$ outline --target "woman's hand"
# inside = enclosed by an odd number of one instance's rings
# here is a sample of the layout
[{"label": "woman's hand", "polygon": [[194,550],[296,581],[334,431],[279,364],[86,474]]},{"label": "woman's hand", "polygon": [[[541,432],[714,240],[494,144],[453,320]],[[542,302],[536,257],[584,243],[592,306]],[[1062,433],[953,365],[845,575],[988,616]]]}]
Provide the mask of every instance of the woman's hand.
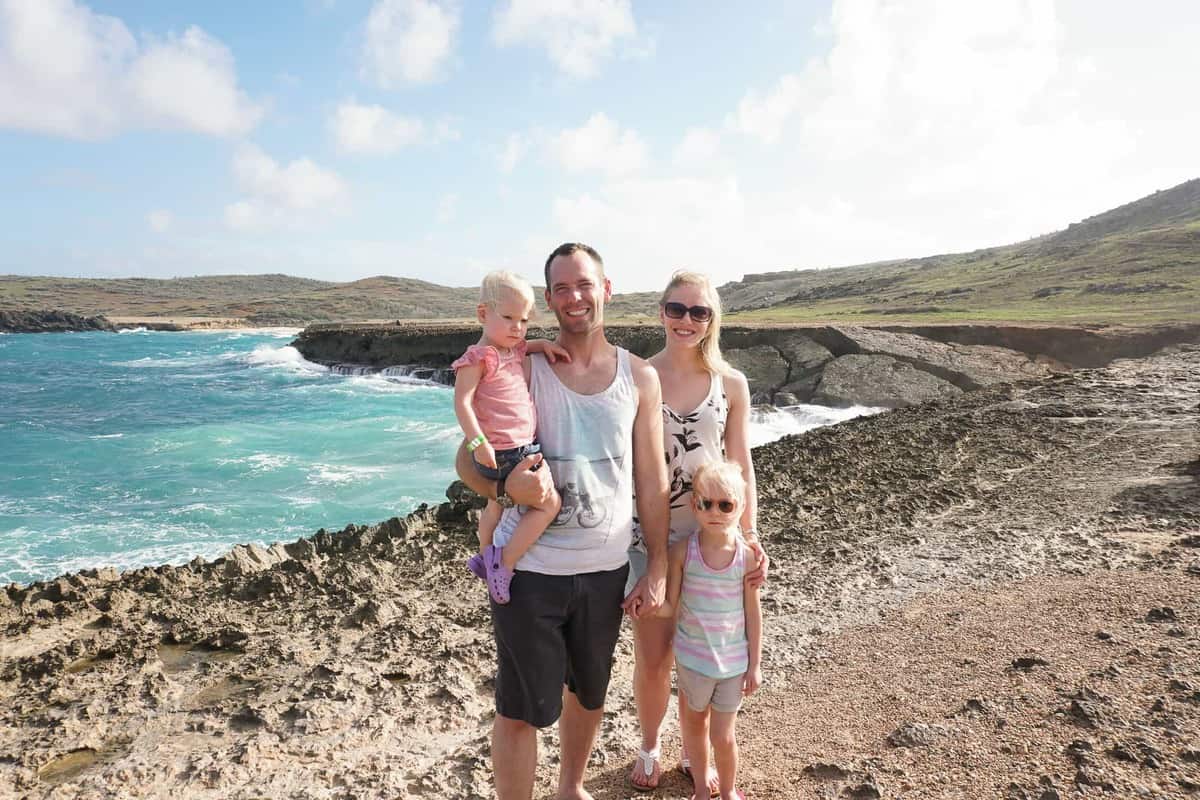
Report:
[{"label": "woman's hand", "polygon": [[756,566],[745,574],[745,581],[751,588],[759,588],[766,583],[769,569],[770,559],[757,538],[747,541],[747,545],[755,556]]}]

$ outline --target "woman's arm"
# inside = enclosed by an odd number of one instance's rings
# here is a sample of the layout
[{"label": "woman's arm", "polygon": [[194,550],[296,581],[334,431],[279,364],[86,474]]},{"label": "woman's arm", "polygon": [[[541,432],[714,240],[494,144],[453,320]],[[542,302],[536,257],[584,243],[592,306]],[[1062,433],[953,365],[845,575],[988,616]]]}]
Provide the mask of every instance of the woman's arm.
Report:
[{"label": "woman's arm", "polygon": [[468,443],[484,436],[483,442],[475,450],[475,456],[479,463],[492,468],[496,468],[495,453],[493,447],[486,439],[473,408],[473,400],[484,371],[484,366],[481,362],[461,367],[456,372],[454,398],[455,413]]},{"label": "woman's arm", "polygon": [[678,610],[682,584],[683,568],[687,550],[688,541],[685,539],[670,548],[666,590],[664,603],[657,612],[655,616],[672,619]]},{"label": "woman's arm", "polygon": [[749,663],[743,682],[743,692],[747,695],[752,694],[762,683],[761,661],[762,651],[762,625],[761,608],[758,588],[747,581],[744,585],[744,602],[746,631],[749,653]]},{"label": "woman's arm", "polygon": [[746,483],[746,503],[740,523],[746,542],[754,552],[757,564],[755,568],[747,572],[746,580],[758,587],[765,582],[769,568],[770,561],[758,538],[756,529],[758,512],[756,481],[749,442],[749,421],[751,404],[748,383],[743,374],[736,373],[723,378],[729,405],[725,434],[724,445],[727,459],[741,466]]}]

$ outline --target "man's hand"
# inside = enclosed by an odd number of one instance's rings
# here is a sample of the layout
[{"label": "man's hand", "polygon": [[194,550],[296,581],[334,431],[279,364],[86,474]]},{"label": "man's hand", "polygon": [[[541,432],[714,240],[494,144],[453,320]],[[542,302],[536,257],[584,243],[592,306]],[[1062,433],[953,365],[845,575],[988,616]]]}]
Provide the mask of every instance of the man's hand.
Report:
[{"label": "man's hand", "polygon": [[756,539],[746,543],[756,558],[756,566],[745,573],[745,581],[751,588],[759,588],[766,583],[770,561],[760,542]]},{"label": "man's hand", "polygon": [[505,492],[517,505],[545,508],[550,506],[555,493],[553,479],[548,469],[542,469],[542,454],[536,453],[524,458],[512,471],[505,481]]}]

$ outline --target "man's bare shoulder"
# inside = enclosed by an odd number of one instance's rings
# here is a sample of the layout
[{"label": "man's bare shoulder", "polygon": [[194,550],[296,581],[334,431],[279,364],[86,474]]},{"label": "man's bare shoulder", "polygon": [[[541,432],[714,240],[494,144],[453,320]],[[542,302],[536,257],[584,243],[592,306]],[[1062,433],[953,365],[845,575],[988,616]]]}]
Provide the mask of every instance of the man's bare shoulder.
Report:
[{"label": "man's bare shoulder", "polygon": [[630,354],[630,368],[634,384],[637,388],[641,399],[656,405],[661,402],[661,385],[657,371],[644,359]]}]

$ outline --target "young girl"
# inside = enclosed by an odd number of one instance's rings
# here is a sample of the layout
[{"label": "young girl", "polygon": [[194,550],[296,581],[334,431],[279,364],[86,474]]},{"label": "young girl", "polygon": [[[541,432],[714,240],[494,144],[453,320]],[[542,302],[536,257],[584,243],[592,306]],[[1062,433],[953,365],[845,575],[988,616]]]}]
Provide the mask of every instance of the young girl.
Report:
[{"label": "young girl", "polygon": [[723,460],[703,463],[693,475],[692,505],[700,528],[695,534],[671,547],[666,604],[658,613],[669,618],[678,609],[674,640],[678,688],[686,698],[680,723],[684,746],[692,759],[693,800],[709,797],[708,750],[711,741],[722,800],[744,800],[744,795],[734,787],[739,760],[734,727],[742,696],[752,694],[761,684],[761,612],[758,589],[743,579],[748,569],[754,569],[754,555],[741,536],[738,521],[745,505],[746,485],[739,465]]},{"label": "young girl", "polygon": [[[451,365],[456,372],[455,391],[455,410],[477,470],[491,480],[502,480],[527,456],[541,451],[535,438],[536,412],[523,373],[526,353],[542,353],[553,363],[557,357],[570,361],[566,350],[547,340],[525,341],[527,324],[535,302],[531,284],[511,272],[496,271],[484,276],[476,315],[484,328],[479,342]],[[468,560],[468,568],[487,583],[491,597],[498,604],[508,603],[515,564],[558,514],[560,504],[558,498],[546,508],[529,508],[523,516],[506,548],[493,547],[493,535],[501,515],[501,507],[490,499],[479,520],[480,553]]]}]

